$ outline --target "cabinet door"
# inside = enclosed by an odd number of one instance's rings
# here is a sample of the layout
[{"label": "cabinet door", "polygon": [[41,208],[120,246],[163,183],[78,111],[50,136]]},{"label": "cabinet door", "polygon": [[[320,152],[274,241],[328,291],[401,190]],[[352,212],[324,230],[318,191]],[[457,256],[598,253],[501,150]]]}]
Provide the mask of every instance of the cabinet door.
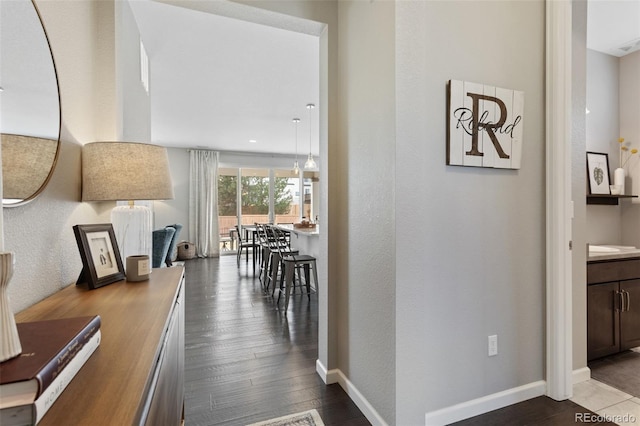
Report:
[{"label": "cabinet door", "polygon": [[640,280],[631,280],[620,282],[620,290],[625,293],[624,299],[625,305],[625,310],[620,314],[621,340],[621,350],[624,350],[640,346]]},{"label": "cabinet door", "polygon": [[619,323],[620,314],[619,309],[620,305],[619,286],[618,282],[614,282],[587,286],[587,328],[588,336],[587,340],[588,360],[590,360],[612,354],[620,351],[620,342],[619,338],[620,334]]},{"label": "cabinet door", "polygon": [[144,423],[148,426],[179,426],[183,419],[184,381],[184,286],[182,286],[174,308],[158,363],[158,376],[148,414]]}]

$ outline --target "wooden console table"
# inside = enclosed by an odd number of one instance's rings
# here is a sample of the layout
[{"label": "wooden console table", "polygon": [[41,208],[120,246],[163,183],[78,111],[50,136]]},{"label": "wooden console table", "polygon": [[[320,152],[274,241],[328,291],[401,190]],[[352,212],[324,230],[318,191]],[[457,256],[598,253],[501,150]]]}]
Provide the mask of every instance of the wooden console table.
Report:
[{"label": "wooden console table", "polygon": [[183,418],[184,386],[184,267],[154,268],[149,281],[135,282],[120,281],[91,291],[84,286],[71,285],[16,315],[16,322],[22,322],[92,315],[100,315],[102,339],[99,347],[70,383],[41,421],[39,425],[171,425],[179,425]]}]

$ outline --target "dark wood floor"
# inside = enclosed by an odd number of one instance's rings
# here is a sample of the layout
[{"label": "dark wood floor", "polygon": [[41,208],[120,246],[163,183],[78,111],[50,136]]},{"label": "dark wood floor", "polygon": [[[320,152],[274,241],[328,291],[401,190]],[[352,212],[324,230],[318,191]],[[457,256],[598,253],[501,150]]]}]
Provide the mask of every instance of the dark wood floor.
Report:
[{"label": "dark wood floor", "polygon": [[597,380],[636,397],[640,399],[640,352],[632,351],[624,351],[624,352],[589,362],[589,367],[591,370],[591,377]]},{"label": "dark wood floor", "polygon": [[186,285],[185,362],[185,421],[187,425],[244,425],[315,408],[327,425],[366,425],[370,424],[338,384],[326,386],[316,373],[318,316],[316,295],[309,302],[306,297],[292,296],[287,319],[277,307],[274,300],[263,293],[259,280],[253,277],[253,269],[242,260],[240,269],[236,265],[235,256],[223,256],[219,259],[196,259],[185,262]]},{"label": "dark wood floor", "polygon": [[[284,317],[272,298],[264,294],[258,279],[254,278],[251,266],[242,261],[237,269],[235,256],[224,256],[219,259],[196,259],[185,262],[186,272],[185,377],[185,421],[187,425],[242,425],[316,408],[326,425],[366,425],[370,424],[338,384],[326,386],[316,373],[318,316],[316,295],[309,302],[306,297],[292,297],[288,318]],[[540,397],[456,423],[460,426],[527,425],[561,425],[576,424],[576,413],[591,413],[582,407],[570,401],[557,402],[545,397]],[[637,377],[638,364],[630,365]],[[599,425],[613,423],[589,423]]]}]

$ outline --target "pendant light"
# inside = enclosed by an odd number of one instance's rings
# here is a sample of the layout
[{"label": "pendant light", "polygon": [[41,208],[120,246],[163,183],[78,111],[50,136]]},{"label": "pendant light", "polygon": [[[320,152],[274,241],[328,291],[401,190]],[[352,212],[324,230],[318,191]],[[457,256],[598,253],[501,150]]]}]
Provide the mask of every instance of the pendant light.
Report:
[{"label": "pendant light", "polygon": [[292,120],[295,124],[295,160],[294,164],[293,171],[296,175],[298,175],[300,170],[298,160],[298,152],[297,133],[298,123],[300,122],[300,118],[293,118]]},{"label": "pendant light", "polygon": [[307,106],[306,106],[309,111],[309,131],[310,135],[309,140],[309,153],[307,161],[305,162],[304,169],[316,169],[317,167],[316,163],[313,158],[313,156],[311,152],[312,134],[312,130],[311,125],[312,121],[311,118],[312,112],[311,110],[316,107],[315,106],[314,104],[307,104]]}]

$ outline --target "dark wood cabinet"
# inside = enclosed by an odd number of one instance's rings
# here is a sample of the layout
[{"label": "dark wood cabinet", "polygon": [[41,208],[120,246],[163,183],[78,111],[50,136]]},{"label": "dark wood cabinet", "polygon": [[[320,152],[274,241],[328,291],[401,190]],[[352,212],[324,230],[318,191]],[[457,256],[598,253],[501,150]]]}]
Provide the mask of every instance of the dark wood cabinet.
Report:
[{"label": "dark wood cabinet", "polygon": [[588,361],[635,347],[640,346],[640,259],[623,259],[588,263],[587,271],[587,330],[588,336],[587,341]]},{"label": "dark wood cabinet", "polygon": [[640,279],[637,280],[625,281],[621,283],[621,291],[625,292],[625,310],[621,312],[620,318],[621,350],[624,350],[640,346]]}]

